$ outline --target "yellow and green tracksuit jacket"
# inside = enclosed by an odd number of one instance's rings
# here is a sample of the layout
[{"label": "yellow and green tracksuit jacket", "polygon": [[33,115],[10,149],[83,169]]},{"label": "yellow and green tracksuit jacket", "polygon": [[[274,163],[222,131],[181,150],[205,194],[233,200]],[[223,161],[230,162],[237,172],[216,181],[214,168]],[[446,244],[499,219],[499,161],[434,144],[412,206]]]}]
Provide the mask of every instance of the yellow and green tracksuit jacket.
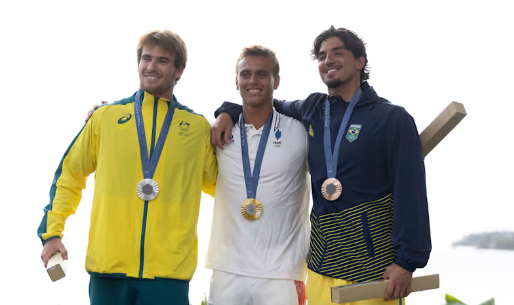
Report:
[{"label": "yellow and green tracksuit jacket", "polygon": [[[50,203],[44,208],[45,214],[38,230],[38,234],[43,243],[54,238],[62,238],[66,219],[77,209],[88,175],[96,171],[90,230],[86,261],[86,268],[89,273],[152,279],[156,278],[191,279],[197,265],[197,239],[196,228],[198,219],[201,191],[214,195],[217,172],[217,165],[214,150],[210,143],[210,125],[204,117],[177,103],[167,138],[153,178],[159,186],[159,193],[155,200],[145,202],[136,195],[136,186],[143,178],[138,139],[134,114],[134,96],[98,108],[69,147],[57,169],[50,193]],[[145,132],[150,157],[155,146],[168,108],[169,100],[153,96],[146,92],[140,91]]]}]

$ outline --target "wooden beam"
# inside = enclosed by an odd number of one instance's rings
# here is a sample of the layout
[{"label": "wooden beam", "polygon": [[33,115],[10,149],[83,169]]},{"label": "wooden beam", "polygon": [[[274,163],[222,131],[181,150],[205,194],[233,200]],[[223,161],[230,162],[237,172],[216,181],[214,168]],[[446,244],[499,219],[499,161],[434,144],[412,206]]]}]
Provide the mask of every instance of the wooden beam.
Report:
[{"label": "wooden beam", "polygon": [[[345,303],[378,298],[383,298],[388,287],[389,280],[380,280],[376,281],[361,283],[350,285],[331,287],[331,299],[333,303]],[[439,288],[439,274],[423,276],[412,278],[411,285],[411,292],[415,292],[420,291]]]},{"label": "wooden beam", "polygon": [[456,102],[452,102],[449,106],[444,109],[423,131],[420,135],[420,139],[424,156],[428,155],[436,145],[438,145],[451,131],[456,126],[460,123],[460,122],[467,114],[463,104]]}]

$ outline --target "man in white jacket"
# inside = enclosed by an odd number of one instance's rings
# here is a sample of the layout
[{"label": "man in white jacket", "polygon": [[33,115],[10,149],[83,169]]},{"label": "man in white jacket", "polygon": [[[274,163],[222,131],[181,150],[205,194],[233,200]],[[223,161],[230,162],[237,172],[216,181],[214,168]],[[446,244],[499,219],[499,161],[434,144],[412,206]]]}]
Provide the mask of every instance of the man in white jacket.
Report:
[{"label": "man in white jacket", "polygon": [[298,304],[304,302],[304,283],[307,274],[306,257],[308,251],[310,230],[308,217],[310,192],[308,176],[307,158],[308,150],[307,135],[301,122],[276,112],[272,104],[274,91],[280,85],[279,65],[274,52],[261,46],[254,46],[243,49],[236,67],[236,86],[243,100],[243,111],[240,123],[233,126],[230,144],[224,144],[224,149],[217,148],[218,175],[210,243],[205,266],[213,270],[209,299],[209,304],[238,305]]}]

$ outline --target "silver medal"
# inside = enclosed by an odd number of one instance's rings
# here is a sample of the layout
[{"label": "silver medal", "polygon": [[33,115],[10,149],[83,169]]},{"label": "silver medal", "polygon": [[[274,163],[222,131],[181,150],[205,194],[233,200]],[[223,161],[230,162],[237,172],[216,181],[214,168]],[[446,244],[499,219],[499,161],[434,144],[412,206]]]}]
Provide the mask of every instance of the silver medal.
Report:
[{"label": "silver medal", "polygon": [[156,182],[152,179],[144,179],[138,183],[136,190],[137,194],[142,200],[146,201],[150,201],[156,198],[159,192],[159,188]]}]

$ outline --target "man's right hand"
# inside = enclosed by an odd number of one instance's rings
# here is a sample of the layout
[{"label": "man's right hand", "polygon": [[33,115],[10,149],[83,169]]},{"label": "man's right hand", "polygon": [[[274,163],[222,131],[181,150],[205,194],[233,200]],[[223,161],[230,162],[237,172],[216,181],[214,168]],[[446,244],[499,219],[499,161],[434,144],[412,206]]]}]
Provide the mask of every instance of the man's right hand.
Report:
[{"label": "man's right hand", "polygon": [[230,143],[230,138],[233,126],[233,122],[231,117],[228,113],[222,112],[218,117],[211,130],[211,144],[220,148],[222,150],[225,143]]},{"label": "man's right hand", "polygon": [[69,259],[68,258],[68,254],[67,251],[62,242],[60,238],[54,238],[54,239],[47,241],[44,246],[41,256],[41,258],[44,264],[45,268],[46,268],[49,260],[55,253],[60,252],[65,260]]},{"label": "man's right hand", "polygon": [[[99,107],[98,105],[94,105],[92,110],[90,110],[87,112],[87,116],[85,120],[86,123],[92,115],[94,111],[95,110]],[[100,102],[103,104],[107,104],[109,102],[104,101]]]}]

